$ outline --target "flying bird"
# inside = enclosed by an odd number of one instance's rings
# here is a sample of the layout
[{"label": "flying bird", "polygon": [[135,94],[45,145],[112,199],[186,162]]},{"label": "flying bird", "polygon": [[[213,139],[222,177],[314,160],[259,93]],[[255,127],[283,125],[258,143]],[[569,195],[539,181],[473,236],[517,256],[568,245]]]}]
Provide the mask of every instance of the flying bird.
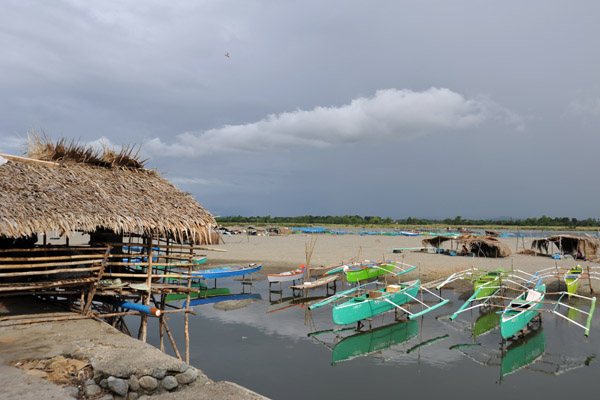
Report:
[{"label": "flying bird", "polygon": [[230,57],[228,52],[226,53],[225,54],[226,57]]}]

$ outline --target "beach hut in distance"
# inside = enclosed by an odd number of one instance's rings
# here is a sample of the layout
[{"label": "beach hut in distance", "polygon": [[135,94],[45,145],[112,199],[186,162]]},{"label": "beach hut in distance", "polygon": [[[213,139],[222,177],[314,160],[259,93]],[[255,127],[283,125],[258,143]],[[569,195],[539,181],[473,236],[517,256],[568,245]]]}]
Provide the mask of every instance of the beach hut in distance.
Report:
[{"label": "beach hut in distance", "polygon": [[553,245],[560,254],[570,254],[575,258],[587,260],[590,260],[598,258],[598,251],[600,247],[600,242],[597,238],[582,236],[563,234],[565,235],[557,235],[545,238],[537,239],[532,241],[531,248],[539,252],[543,251],[547,254],[553,251]]},{"label": "beach hut in distance", "polygon": [[423,246],[428,247],[434,247],[439,250],[442,243],[449,240],[451,244],[451,249],[443,252],[453,255],[470,255],[493,258],[506,257],[511,254],[510,248],[504,243],[494,237],[488,236],[478,236],[471,234],[464,234],[456,237],[444,236],[435,236],[422,240]]},{"label": "beach hut in distance", "polygon": [[[170,285],[158,275],[193,267],[194,251],[219,240],[212,231],[216,224],[212,215],[197,203],[191,195],[182,192],[153,170],[146,169],[131,146],[117,151],[109,149],[95,150],[63,139],[53,143],[48,139],[33,135],[29,139],[29,150],[26,157],[0,154],[0,296],[30,295],[64,304],[67,309],[80,311],[83,316],[126,313],[123,308],[111,305],[110,297],[118,304],[128,300],[148,306],[151,300],[160,307],[160,295],[190,290],[189,285]],[[52,243],[52,235],[64,238],[60,244]]]}]

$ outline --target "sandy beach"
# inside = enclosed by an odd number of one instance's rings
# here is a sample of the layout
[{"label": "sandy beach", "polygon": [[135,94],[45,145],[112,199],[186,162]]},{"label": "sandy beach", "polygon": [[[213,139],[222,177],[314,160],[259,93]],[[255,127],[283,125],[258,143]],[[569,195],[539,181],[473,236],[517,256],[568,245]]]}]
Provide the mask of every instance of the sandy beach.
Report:
[{"label": "sandy beach", "polygon": [[[359,260],[397,260],[419,267],[422,280],[426,282],[473,266],[487,270],[501,268],[508,270],[512,268],[532,273],[545,268],[556,267],[570,267],[578,264],[591,266],[590,262],[570,258],[557,260],[547,256],[515,254],[517,243],[516,238],[505,238],[499,239],[509,246],[513,254],[507,257],[496,258],[453,256],[416,251],[392,252],[392,248],[404,248],[421,247],[424,236],[342,235],[321,234],[317,235],[297,234],[266,236],[251,236],[243,234],[223,237],[223,243],[213,247],[226,250],[225,252],[207,251],[208,260],[206,266],[214,267],[229,264],[244,264],[258,262],[264,262],[262,274],[291,270],[306,262],[306,250],[312,239],[314,246],[310,266],[313,268],[328,267]],[[532,238],[525,238],[525,247],[529,250]],[[519,250],[523,250],[523,241],[519,238]]]}]

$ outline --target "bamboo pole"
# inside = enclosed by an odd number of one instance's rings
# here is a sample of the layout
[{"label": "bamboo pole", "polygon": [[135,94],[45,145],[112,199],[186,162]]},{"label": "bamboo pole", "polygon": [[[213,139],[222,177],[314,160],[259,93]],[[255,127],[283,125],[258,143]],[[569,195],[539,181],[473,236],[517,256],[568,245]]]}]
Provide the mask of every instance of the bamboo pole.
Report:
[{"label": "bamboo pole", "polygon": [[[187,246],[187,248],[194,250],[200,250],[211,251],[224,252],[228,251],[226,249],[212,248],[205,247],[201,246]],[[147,247],[147,245],[142,243],[113,243],[107,242],[106,245],[121,246],[126,245],[130,246],[134,246]],[[164,245],[156,244],[152,247],[156,247],[161,249],[172,248],[176,248],[180,250],[181,246],[175,245]]]},{"label": "bamboo pole", "polygon": [[82,305],[82,311],[84,315],[88,313],[91,307],[95,293],[97,289],[98,284],[102,277],[108,256],[111,248],[109,246],[106,250],[102,264],[100,269],[98,272],[97,280],[93,282],[88,295],[88,299],[84,308]]},{"label": "bamboo pole", "polygon": [[[52,263],[25,264],[16,264],[0,265],[0,270],[7,269],[28,269],[39,268],[52,267],[63,266],[82,265],[98,263],[104,259],[102,257],[83,261],[62,262]],[[75,269],[70,269],[67,271],[72,271]]]},{"label": "bamboo pole", "polygon": [[164,326],[163,328],[164,320],[164,310],[166,298],[166,295],[161,295],[161,314],[159,317],[159,337],[160,349],[163,353],[165,351],[164,344]]},{"label": "bamboo pole", "polygon": [[38,271],[18,272],[4,273],[0,273],[0,278],[5,277],[31,276],[40,275],[49,275],[70,272],[89,272],[98,271],[103,267],[100,266],[96,267],[82,268],[72,269],[68,269],[48,270]]},{"label": "bamboo pole", "polygon": [[39,252],[62,251],[68,250],[89,251],[99,251],[97,250],[105,251],[107,247],[106,246],[102,247],[73,246],[66,247],[62,246],[63,247],[43,247],[23,249],[23,248],[4,249],[0,249],[0,253],[20,253]]},{"label": "bamboo pole", "polygon": [[32,261],[43,261],[58,260],[81,259],[103,259],[105,254],[76,254],[74,255],[53,256],[45,257],[0,257],[0,262],[9,262]]},{"label": "bamboo pole", "polygon": [[162,323],[164,323],[165,330],[170,341],[177,358],[182,361],[182,358],[178,350],[175,342],[167,323],[166,320]]}]

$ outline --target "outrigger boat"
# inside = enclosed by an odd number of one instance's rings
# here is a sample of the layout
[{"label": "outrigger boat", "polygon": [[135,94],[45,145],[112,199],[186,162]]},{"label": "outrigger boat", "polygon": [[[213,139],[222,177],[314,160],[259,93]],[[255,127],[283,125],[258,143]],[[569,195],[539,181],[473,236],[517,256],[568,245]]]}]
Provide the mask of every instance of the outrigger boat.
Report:
[{"label": "outrigger boat", "polygon": [[[552,293],[560,296],[557,301],[551,301],[545,300],[546,290],[546,286],[541,283],[543,276],[537,273],[535,275],[527,274],[530,276],[539,278],[536,287],[528,287],[532,280],[514,275],[510,278],[518,277],[521,281],[525,281],[525,285],[507,278],[503,282],[515,284],[522,289],[521,293],[506,306],[503,303],[508,298],[495,294],[503,288],[501,288],[475,305],[471,305],[476,299],[482,289],[481,287],[454,313],[449,317],[452,321],[462,312],[487,305],[502,308],[499,312],[502,316],[500,321],[501,331],[501,335],[505,340],[525,329],[530,321],[542,311],[555,314],[584,329],[585,336],[589,335],[590,326],[595,307],[596,297],[591,298],[566,292],[562,292]],[[560,301],[564,298],[563,297],[568,295],[591,301],[589,312]],[[568,316],[561,314],[556,310],[561,306],[587,315],[587,320],[585,325],[576,321]],[[554,309],[546,309],[542,308],[542,304],[554,304]],[[505,286],[502,287],[507,290],[518,290]],[[493,304],[492,299],[497,299],[499,304]]]},{"label": "outrigger boat", "polygon": [[191,273],[192,278],[210,279],[214,279],[237,276],[250,274],[254,273],[258,271],[262,268],[263,264],[250,264],[246,266],[229,266],[221,268],[204,270],[195,271]]},{"label": "outrigger boat", "polygon": [[[335,324],[342,325],[349,324],[360,321],[391,310],[400,310],[406,313],[409,319],[414,319],[446,304],[450,300],[444,299],[432,292],[420,286],[420,279],[408,282],[390,285],[378,290],[366,290],[365,287],[369,285],[376,284],[376,282],[367,283],[345,291],[340,292],[320,302],[309,306],[310,310],[341,300],[347,300],[344,302],[333,306],[332,313],[333,320]],[[423,290],[442,300],[433,306],[429,306],[416,297],[420,289]],[[419,312],[414,313],[401,306],[412,301],[416,301],[426,308]],[[410,272],[412,268],[402,273]]]},{"label": "outrigger boat", "polygon": [[391,273],[395,273],[396,276],[409,272],[417,268],[412,266],[407,270],[397,265],[400,264],[407,265],[397,261],[388,261],[380,263],[375,263],[367,260],[363,262],[348,265],[344,265],[329,271],[323,275],[328,275],[342,271],[345,273],[347,282],[357,283]]},{"label": "outrigger boat", "polygon": [[280,283],[280,290],[282,282],[291,282],[295,283],[296,280],[304,279],[306,275],[306,267],[303,263],[300,267],[292,271],[285,272],[277,274],[267,274],[267,279],[269,283],[269,289],[272,283]]},{"label": "outrigger boat", "polygon": [[473,268],[455,273],[454,273],[434,287],[439,290],[446,285],[457,280],[465,279],[473,282],[474,290],[477,293],[474,300],[479,300],[484,299],[495,294],[502,284],[502,278],[510,276],[501,268],[495,270],[489,271],[478,269],[473,267]]},{"label": "outrigger boat", "polygon": [[501,336],[506,339],[511,337],[521,330],[538,314],[543,302],[546,288],[544,284],[541,284],[532,289],[528,289],[515,299],[511,301],[502,313],[500,324],[501,328]]}]

